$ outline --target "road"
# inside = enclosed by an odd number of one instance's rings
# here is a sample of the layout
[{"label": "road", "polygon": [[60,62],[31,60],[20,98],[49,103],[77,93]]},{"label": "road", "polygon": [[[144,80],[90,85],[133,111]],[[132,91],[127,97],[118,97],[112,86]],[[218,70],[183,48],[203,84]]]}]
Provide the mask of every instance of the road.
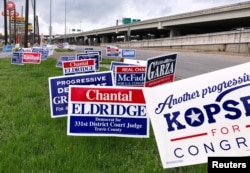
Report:
[{"label": "road", "polygon": [[[181,79],[182,79],[202,74],[214,71],[248,62],[250,62],[250,55],[227,54],[219,53],[207,53],[187,51],[186,52],[182,51],[172,51],[161,49],[156,50],[154,49],[151,50],[147,49],[136,49],[136,58],[140,60],[146,60],[149,58],[162,55],[168,54],[177,53],[177,58],[176,71],[175,76]],[[107,54],[105,53],[105,47],[94,47],[94,49],[102,50],[103,55]],[[83,50],[82,46],[81,49]]]}]

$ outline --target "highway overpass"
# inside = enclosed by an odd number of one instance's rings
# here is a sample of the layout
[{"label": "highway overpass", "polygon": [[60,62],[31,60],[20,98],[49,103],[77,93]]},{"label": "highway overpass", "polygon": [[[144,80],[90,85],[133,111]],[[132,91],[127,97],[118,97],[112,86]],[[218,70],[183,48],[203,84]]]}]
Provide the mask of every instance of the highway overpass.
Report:
[{"label": "highway overpass", "polygon": [[75,34],[61,35],[54,39],[54,41],[62,42],[66,40],[73,44],[93,45],[104,46],[110,44],[115,44],[121,47],[156,47],[177,48],[201,50],[214,51],[223,51],[249,53],[250,47],[250,1],[238,3],[202,10],[157,18],[128,24],[93,30]]}]

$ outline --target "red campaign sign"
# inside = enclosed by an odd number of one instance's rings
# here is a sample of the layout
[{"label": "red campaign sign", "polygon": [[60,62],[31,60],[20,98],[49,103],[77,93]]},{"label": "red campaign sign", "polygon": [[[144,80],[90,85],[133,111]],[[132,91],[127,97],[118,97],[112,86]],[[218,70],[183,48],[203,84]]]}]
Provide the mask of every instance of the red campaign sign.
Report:
[{"label": "red campaign sign", "polygon": [[41,53],[39,52],[23,52],[23,54],[22,63],[26,63],[39,64],[41,63]]},{"label": "red campaign sign", "polygon": [[142,89],[124,88],[104,87],[106,88],[100,87],[102,88],[92,87],[86,87],[72,86],[71,89],[71,95],[70,100],[74,102],[74,101],[79,102],[100,102],[119,103],[131,103],[144,104],[146,103],[144,97]]},{"label": "red campaign sign", "polygon": [[95,64],[95,60],[93,59],[83,59],[85,60],[81,60],[67,61],[63,62],[63,68],[69,68],[78,67],[89,66],[93,66]]},{"label": "red campaign sign", "polygon": [[124,66],[126,67],[122,66],[117,66],[116,68],[116,72],[119,73],[139,73],[146,72],[146,67],[142,66],[144,67],[138,66]]}]

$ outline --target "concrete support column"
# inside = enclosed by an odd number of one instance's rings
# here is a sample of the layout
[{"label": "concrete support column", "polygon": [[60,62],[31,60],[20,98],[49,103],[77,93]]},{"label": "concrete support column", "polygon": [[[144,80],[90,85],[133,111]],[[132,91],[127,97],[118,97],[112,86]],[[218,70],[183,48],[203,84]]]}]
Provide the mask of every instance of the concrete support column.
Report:
[{"label": "concrete support column", "polygon": [[177,36],[180,36],[180,31],[177,29],[170,29],[170,38]]},{"label": "concrete support column", "polygon": [[128,37],[126,32],[124,35],[124,42],[128,41]]},{"label": "concrete support column", "polygon": [[94,39],[95,38],[91,37],[89,39],[89,45],[94,45]]},{"label": "concrete support column", "polygon": [[103,34],[101,42],[103,43],[107,43],[108,42],[108,38],[105,34],[104,36]]},{"label": "concrete support column", "polygon": [[117,40],[116,36],[112,36],[112,43],[117,42]]}]

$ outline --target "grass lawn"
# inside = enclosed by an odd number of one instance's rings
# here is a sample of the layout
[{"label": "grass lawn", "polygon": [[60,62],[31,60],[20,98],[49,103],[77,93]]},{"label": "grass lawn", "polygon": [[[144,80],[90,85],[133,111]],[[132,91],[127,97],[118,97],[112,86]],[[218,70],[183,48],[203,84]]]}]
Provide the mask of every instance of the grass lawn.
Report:
[{"label": "grass lawn", "polygon": [[[63,75],[62,69],[56,67],[57,60],[51,57],[41,62],[41,64],[33,64],[17,65],[11,64],[10,58],[6,58],[0,59],[0,172],[3,173],[181,173],[203,173],[207,172],[206,164],[183,167],[180,169],[163,169],[152,129],[150,131],[150,138],[146,139],[134,138],[108,137],[79,137],[67,136],[67,117],[52,119],[50,115],[50,108],[48,78],[50,77]],[[108,70],[107,68],[101,67],[101,71]]]}]

